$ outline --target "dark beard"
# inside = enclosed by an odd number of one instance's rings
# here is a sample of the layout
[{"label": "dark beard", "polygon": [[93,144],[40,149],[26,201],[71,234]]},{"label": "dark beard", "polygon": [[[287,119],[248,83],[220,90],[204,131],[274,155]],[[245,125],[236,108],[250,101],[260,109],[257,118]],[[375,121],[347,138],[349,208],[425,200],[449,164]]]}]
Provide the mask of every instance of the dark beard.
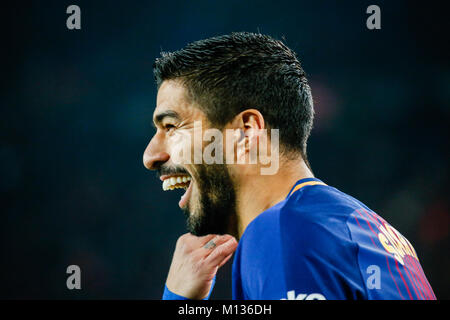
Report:
[{"label": "dark beard", "polygon": [[218,234],[233,233],[236,226],[236,192],[230,175],[227,166],[222,164],[213,164],[211,165],[196,165],[197,173],[196,181],[198,185],[199,194],[199,207],[198,212],[189,212],[189,203],[184,207],[183,211],[187,220],[187,228],[190,233],[197,236],[203,236],[209,234]]}]

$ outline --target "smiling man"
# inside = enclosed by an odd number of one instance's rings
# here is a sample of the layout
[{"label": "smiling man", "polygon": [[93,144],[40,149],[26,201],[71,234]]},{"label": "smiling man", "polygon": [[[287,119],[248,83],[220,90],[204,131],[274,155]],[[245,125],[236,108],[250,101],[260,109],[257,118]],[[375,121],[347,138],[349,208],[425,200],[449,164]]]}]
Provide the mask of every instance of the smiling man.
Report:
[{"label": "smiling man", "polygon": [[[314,177],[307,159],[306,147],[313,120],[313,99],[304,72],[295,54],[281,42],[265,35],[248,33],[234,33],[191,43],[180,51],[163,54],[155,63],[154,71],[158,88],[157,105],[152,118],[157,130],[144,152],[143,160],[146,168],[157,171],[164,190],[186,189],[178,204],[186,216],[188,233],[181,236],[177,242],[164,293],[163,299],[207,299],[212,291],[217,270],[227,262],[236,250],[233,266],[233,299],[435,299],[434,294],[422,270],[414,249],[407,239],[362,203]],[[269,163],[262,160],[261,151],[279,162],[276,169],[262,174]],[[277,133],[268,137],[268,130]]]}]

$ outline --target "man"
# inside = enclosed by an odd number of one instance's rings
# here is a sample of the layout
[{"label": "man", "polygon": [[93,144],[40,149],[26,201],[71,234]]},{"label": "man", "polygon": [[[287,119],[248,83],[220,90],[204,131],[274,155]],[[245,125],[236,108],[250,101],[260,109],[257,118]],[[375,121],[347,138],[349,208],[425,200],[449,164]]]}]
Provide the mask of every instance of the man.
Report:
[{"label": "man", "polygon": [[[308,163],[306,148],[313,121],[313,100],[305,74],[295,54],[281,42],[265,35],[248,33],[234,33],[191,43],[179,51],[163,54],[155,63],[154,71],[158,87],[157,104],[153,117],[157,131],[145,151],[143,161],[146,168],[157,171],[165,191],[180,188],[186,189],[178,204],[186,215],[189,232],[178,239],[164,293],[163,299],[207,299],[212,291],[217,270],[227,262],[236,250],[233,266],[233,299],[435,299],[433,291],[424,274],[412,245],[383,219],[357,200],[315,178]],[[268,163],[255,156],[255,150],[266,152],[273,161],[280,160],[277,169],[263,175]],[[279,142],[276,135],[264,136],[267,131],[279,132]],[[217,142],[212,149],[207,141]],[[200,136],[207,131],[208,137]]]}]

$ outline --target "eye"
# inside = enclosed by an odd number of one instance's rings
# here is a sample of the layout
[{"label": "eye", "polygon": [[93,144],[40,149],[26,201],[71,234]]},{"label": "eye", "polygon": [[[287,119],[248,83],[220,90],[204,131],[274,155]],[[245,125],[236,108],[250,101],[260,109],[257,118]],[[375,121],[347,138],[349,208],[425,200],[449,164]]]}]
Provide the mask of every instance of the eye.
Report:
[{"label": "eye", "polygon": [[169,133],[176,128],[176,126],[171,124],[166,124],[164,127],[164,129],[167,130],[165,131]]}]

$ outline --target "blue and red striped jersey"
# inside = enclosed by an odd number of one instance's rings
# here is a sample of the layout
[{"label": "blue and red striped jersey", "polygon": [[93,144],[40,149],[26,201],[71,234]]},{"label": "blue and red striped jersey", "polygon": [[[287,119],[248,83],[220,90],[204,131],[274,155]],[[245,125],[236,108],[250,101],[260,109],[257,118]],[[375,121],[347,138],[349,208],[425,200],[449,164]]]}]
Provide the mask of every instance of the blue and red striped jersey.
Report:
[{"label": "blue and red striped jersey", "polygon": [[233,264],[233,298],[238,300],[249,299],[379,299],[437,299],[423,271],[416,253],[410,242],[382,218],[359,201],[315,178],[306,178],[296,183],[285,200],[263,212],[248,225],[238,244]]}]

